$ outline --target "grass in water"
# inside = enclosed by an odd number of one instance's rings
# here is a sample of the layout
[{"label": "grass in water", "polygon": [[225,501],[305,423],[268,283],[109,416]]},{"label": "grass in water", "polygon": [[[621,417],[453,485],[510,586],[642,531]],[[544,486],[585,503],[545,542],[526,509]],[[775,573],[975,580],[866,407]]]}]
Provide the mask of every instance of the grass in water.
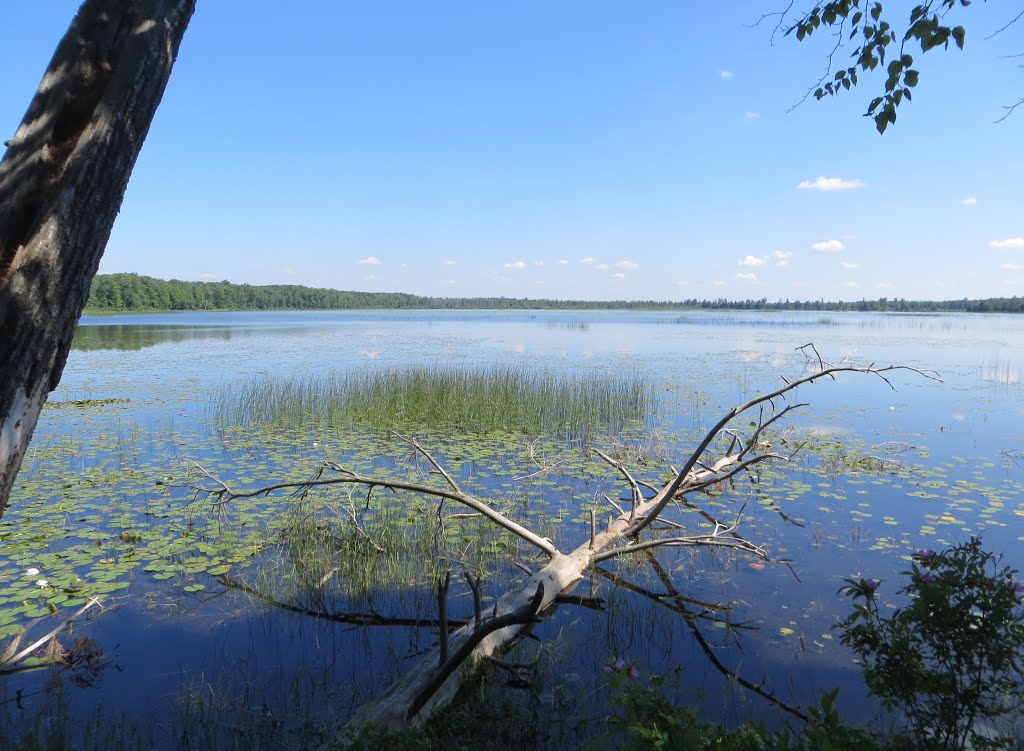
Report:
[{"label": "grass in water", "polygon": [[367,369],[312,376],[279,377],[268,374],[221,393],[216,401],[216,411],[222,424],[300,426],[319,423],[335,427],[359,423],[383,429],[425,425],[479,432],[498,430],[522,431],[531,434],[561,430],[577,437],[598,431],[611,433],[647,420],[655,409],[653,390],[641,376],[598,373],[571,375],[513,367],[474,369],[438,366],[397,369]]}]

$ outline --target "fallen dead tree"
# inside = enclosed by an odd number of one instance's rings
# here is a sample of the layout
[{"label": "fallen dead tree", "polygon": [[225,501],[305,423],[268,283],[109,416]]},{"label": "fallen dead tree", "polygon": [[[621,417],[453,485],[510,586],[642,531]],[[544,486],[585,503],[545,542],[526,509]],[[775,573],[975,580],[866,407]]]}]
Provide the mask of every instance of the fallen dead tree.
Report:
[{"label": "fallen dead tree", "polygon": [[[767,561],[772,560],[766,548],[750,541],[739,532],[746,503],[731,521],[723,521],[702,508],[691,498],[768,460],[787,461],[798,448],[787,454],[773,452],[764,435],[774,424],[808,403],[788,401],[798,387],[842,373],[872,374],[894,388],[887,374],[900,369],[938,380],[934,374],[903,365],[878,366],[827,365],[810,344],[809,372],[729,410],[706,434],[680,469],[673,469],[672,479],[658,487],[636,479],[622,463],[596,448],[595,455],[615,468],[629,488],[631,498],[628,508],[606,497],[615,512],[599,526],[592,511],[590,537],[565,553],[552,542],[502,514],[487,502],[464,492],[446,468],[413,438],[394,434],[418,452],[444,481],[443,486],[359,474],[328,461],[314,479],[280,483],[247,490],[234,489],[196,464],[192,491],[219,504],[281,491],[304,492],[325,486],[357,485],[407,491],[463,505],[529,544],[548,558],[545,566],[499,598],[489,613],[481,612],[478,582],[469,581],[475,596],[475,618],[450,634],[447,619],[447,580],[439,586],[440,644],[380,696],[357,711],[333,742],[343,745],[364,729],[396,730],[424,724],[431,715],[451,701],[458,689],[464,669],[502,650],[538,620],[540,614],[579,582],[591,567],[619,556],[665,547],[702,546],[733,549]],[[665,512],[679,508],[697,512],[700,522],[695,530]],[[743,429],[735,425],[738,416],[756,412]],[[724,448],[718,457],[708,456],[718,440]]]}]

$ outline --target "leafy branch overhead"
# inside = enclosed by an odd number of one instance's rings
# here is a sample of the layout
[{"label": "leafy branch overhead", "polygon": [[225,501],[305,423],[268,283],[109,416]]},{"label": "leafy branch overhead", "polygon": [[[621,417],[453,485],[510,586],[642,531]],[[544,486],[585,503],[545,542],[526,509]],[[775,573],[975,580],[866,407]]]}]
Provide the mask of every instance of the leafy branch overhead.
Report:
[{"label": "leafy branch overhead", "polygon": [[[793,35],[801,42],[823,27],[832,29],[837,41],[829,56],[829,67],[813,94],[818,99],[835,95],[858,84],[858,72],[871,72],[880,66],[885,66],[886,77],[884,94],[871,99],[865,117],[872,117],[879,133],[884,133],[888,125],[895,122],[897,109],[904,99],[912,101],[911,89],[918,85],[919,71],[913,68],[914,58],[907,48],[917,41],[922,53],[941,47],[947,50],[951,40],[960,50],[964,48],[966,32],[964,26],[950,26],[945,23],[946,15],[958,6],[969,6],[971,0],[928,0],[914,6],[910,12],[906,30],[901,34],[886,20],[881,2],[862,2],[858,0],[834,0],[819,4],[784,31],[786,36]],[[835,72],[831,81],[824,81],[832,73],[832,58],[844,43],[856,44],[850,55],[852,64]]]}]

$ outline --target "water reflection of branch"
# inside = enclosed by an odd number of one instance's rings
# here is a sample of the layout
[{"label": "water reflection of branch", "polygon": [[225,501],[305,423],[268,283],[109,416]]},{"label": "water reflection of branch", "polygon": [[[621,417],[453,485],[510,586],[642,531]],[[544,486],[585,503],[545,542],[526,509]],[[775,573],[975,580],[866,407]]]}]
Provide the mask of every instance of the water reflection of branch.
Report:
[{"label": "water reflection of branch", "polygon": [[[757,626],[750,623],[736,623],[729,620],[728,615],[731,606],[719,603],[710,603],[681,595],[668,574],[651,551],[647,551],[648,561],[666,590],[665,594],[657,594],[598,566],[594,571],[615,585],[644,597],[682,616],[699,646],[714,667],[728,679],[762,697],[780,709],[805,722],[808,718],[799,708],[786,703],[761,686],[744,678],[724,664],[714,652],[715,647],[729,645],[712,645],[700,628],[700,621],[723,623],[716,617],[721,611],[726,613],[725,623],[727,632],[736,636],[738,630],[758,630]],[[733,644],[742,649],[737,637]],[[700,610],[692,610],[688,605],[698,606]]]},{"label": "water reflection of branch", "polygon": [[[374,613],[346,612],[332,612],[305,607],[281,601],[242,582],[222,574],[218,579],[224,585],[232,589],[237,589],[254,598],[271,606],[292,612],[330,621],[362,626],[378,626],[421,627],[438,628],[439,619],[411,618],[385,616]],[[456,627],[468,624],[470,619],[448,618],[448,627]]]}]

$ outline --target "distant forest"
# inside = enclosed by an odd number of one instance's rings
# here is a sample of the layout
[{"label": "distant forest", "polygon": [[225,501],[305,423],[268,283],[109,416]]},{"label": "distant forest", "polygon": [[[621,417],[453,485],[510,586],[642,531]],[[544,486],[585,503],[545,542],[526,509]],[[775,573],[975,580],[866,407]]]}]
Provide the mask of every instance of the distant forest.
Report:
[{"label": "distant forest", "polygon": [[749,299],[744,301],[691,299],[676,301],[583,301],[494,297],[478,298],[428,297],[402,293],[378,293],[334,290],[293,285],[250,286],[226,282],[189,282],[177,280],[166,281],[135,274],[96,275],[85,312],[265,310],[414,309],[535,309],[740,310],[874,311],[887,312],[1024,312],[1024,298],[994,298],[975,300],[917,301],[882,297],[876,300],[844,301],[816,301]]}]

